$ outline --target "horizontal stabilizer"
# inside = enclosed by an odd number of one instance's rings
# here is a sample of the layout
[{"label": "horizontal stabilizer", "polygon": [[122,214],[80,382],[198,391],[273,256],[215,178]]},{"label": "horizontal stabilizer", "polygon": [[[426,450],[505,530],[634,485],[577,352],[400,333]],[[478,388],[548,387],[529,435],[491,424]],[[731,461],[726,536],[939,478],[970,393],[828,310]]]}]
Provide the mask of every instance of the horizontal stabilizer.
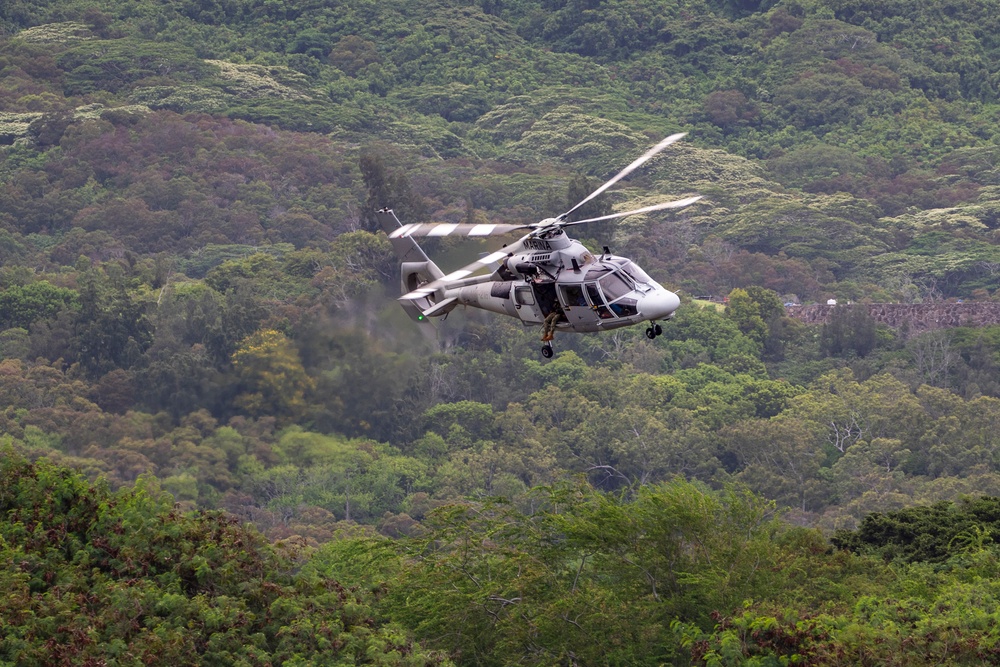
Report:
[{"label": "horizontal stabilizer", "polygon": [[457,306],[457,297],[450,297],[439,302],[421,313],[426,317],[434,317],[446,314]]}]

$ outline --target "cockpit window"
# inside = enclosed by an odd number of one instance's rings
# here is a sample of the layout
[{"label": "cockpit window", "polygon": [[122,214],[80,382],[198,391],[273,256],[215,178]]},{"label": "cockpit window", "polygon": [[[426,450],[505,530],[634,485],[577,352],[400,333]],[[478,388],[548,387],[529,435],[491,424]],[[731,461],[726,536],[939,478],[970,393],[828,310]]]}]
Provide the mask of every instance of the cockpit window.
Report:
[{"label": "cockpit window", "polygon": [[601,279],[600,283],[602,290],[609,302],[614,301],[624,296],[633,290],[633,286],[631,282],[622,275],[616,272],[608,275]]},{"label": "cockpit window", "polygon": [[597,266],[589,269],[585,276],[585,280],[592,281],[596,280],[610,272],[612,269],[608,267],[601,265]]},{"label": "cockpit window", "polygon": [[653,282],[651,278],[637,265],[631,262],[628,262],[623,265],[621,270],[623,271],[637,283],[642,284],[649,284]]},{"label": "cockpit window", "polygon": [[610,309],[614,312],[617,317],[630,317],[638,314],[637,304],[636,300],[629,298],[624,298],[610,305]]}]

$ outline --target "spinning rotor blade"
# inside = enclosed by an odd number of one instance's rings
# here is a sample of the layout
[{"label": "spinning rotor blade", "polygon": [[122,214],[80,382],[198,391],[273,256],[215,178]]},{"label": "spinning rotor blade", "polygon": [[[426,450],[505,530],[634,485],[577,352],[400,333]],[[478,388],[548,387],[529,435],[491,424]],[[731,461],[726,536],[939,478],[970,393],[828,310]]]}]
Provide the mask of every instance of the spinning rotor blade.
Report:
[{"label": "spinning rotor blade", "polygon": [[417,299],[428,296],[449,283],[468,277],[477,271],[491,264],[501,261],[510,254],[508,249],[491,253],[468,265],[454,271],[438,279],[425,284],[399,298],[408,300]]},{"label": "spinning rotor blade", "polygon": [[611,214],[595,218],[564,223],[564,226],[569,226],[591,222],[600,221],[624,217],[631,215],[645,213],[659,210],[685,207],[701,199],[703,196],[694,196],[685,199],[668,202],[649,206],[634,210],[625,212]]},{"label": "spinning rotor blade", "polygon": [[564,219],[585,204],[603,192],[636,169],[668,146],[684,137],[687,133],[679,133],[669,136],[650,149],[645,153],[592,193],[568,211],[561,215],[559,219]]},{"label": "spinning rotor blade", "polygon": [[505,234],[519,230],[527,229],[528,225],[502,224],[471,224],[465,223],[461,224],[439,223],[414,223],[401,226],[390,234],[389,238],[458,236],[479,237],[485,237]]}]

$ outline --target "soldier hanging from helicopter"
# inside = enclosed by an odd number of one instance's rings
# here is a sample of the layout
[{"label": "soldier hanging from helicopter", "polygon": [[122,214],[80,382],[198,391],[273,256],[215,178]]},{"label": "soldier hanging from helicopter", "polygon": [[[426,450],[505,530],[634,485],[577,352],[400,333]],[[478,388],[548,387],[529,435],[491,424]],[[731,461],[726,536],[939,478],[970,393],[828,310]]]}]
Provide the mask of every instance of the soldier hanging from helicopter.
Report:
[{"label": "soldier hanging from helicopter", "polygon": [[543,322],[543,328],[541,340],[545,343],[553,340],[558,322],[566,319],[564,312],[558,300],[553,297],[550,308]]},{"label": "soldier hanging from helicopter", "polygon": [[545,317],[543,321],[542,341],[547,342],[553,339],[557,323],[566,320],[564,312],[557,296],[555,280],[550,280],[542,271],[538,271],[532,282],[536,300],[542,313]]}]

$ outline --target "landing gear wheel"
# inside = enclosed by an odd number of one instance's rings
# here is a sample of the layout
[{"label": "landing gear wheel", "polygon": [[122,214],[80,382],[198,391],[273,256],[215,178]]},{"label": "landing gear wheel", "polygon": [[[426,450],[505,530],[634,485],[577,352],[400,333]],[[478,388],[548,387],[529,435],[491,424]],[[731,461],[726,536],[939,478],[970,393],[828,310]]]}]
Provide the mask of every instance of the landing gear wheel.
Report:
[{"label": "landing gear wheel", "polygon": [[652,340],[657,336],[655,329],[651,326],[646,329],[645,333],[647,337],[648,338]]},{"label": "landing gear wheel", "polygon": [[541,349],[542,356],[546,358],[550,358],[554,355],[553,348],[549,345],[544,345]]},{"label": "landing gear wheel", "polygon": [[663,331],[661,325],[657,323],[652,327],[655,335],[657,336],[661,335]]}]

